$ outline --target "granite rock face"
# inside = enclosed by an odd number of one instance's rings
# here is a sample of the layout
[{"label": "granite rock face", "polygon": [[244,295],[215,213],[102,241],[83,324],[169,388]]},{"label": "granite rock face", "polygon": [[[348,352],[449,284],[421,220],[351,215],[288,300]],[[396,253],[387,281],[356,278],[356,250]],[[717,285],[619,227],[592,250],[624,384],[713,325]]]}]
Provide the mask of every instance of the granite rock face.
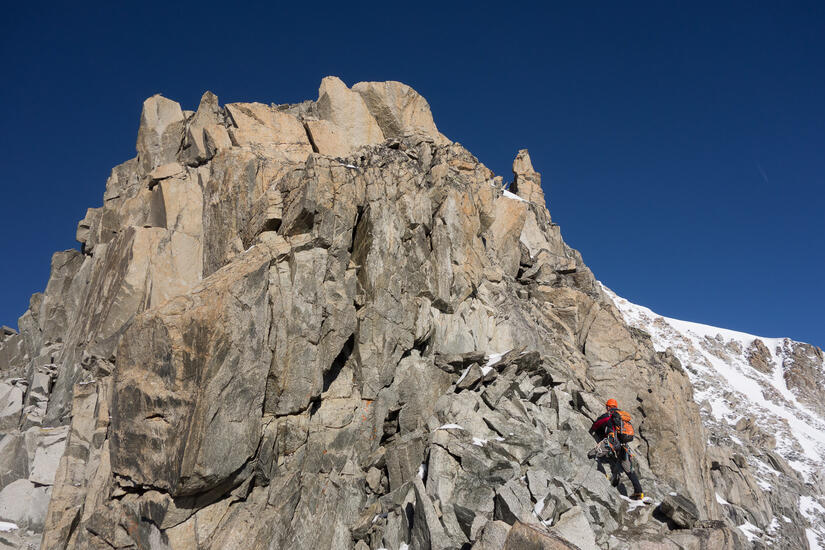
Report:
[{"label": "granite rock face", "polygon": [[[540,178],[525,149],[514,160],[511,191],[467,150],[439,133],[425,98],[401,82],[359,83],[350,88],[333,76],[322,81],[317,100],[293,105],[228,104],[207,91],[194,114],[162,96],[147,99],[140,121],[136,157],[113,169],[100,207],[89,209],[77,229],[81,250],[56,253],[47,289],[33,297],[16,330],[3,329],[0,340],[0,423],[0,520],[18,522],[18,530],[0,535],[0,547],[29,544],[25,529],[42,534],[42,549],[152,548],[161,549],[390,548],[747,548],[750,542],[720,510],[712,468],[719,455],[709,448],[689,378],[676,360],[654,349],[649,337],[629,327],[576,251],[566,245],[546,206]],[[639,475],[653,504],[637,508],[585,456],[595,443],[587,429],[612,396],[633,416],[639,437],[633,444]],[[804,356],[787,375],[804,397],[821,381]],[[24,494],[26,505],[11,512],[3,503]],[[762,509],[757,496],[741,506]]]}]

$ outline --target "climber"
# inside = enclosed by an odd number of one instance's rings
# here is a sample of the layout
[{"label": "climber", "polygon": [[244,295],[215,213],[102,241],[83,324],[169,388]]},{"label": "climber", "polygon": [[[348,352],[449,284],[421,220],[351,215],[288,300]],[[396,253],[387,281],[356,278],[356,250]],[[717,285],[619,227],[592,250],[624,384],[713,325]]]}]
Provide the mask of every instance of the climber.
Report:
[{"label": "climber", "polygon": [[611,483],[615,488],[619,485],[621,472],[624,471],[632,483],[634,492],[631,498],[635,500],[643,500],[644,494],[639,479],[633,468],[632,455],[626,445],[633,439],[633,430],[630,415],[624,411],[619,411],[617,401],[611,398],[606,403],[606,412],[594,421],[589,431],[599,440],[598,445],[588,453],[588,458],[596,458],[601,466],[604,462],[608,462],[611,470]]}]

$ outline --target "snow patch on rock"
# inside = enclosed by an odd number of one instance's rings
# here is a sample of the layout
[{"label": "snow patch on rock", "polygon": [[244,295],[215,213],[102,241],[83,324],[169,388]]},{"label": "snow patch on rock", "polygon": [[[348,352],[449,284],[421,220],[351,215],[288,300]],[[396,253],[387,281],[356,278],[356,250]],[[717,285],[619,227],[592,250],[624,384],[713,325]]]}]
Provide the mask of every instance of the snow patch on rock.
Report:
[{"label": "snow patch on rock", "polygon": [[14,523],[2,521],[0,521],[0,532],[8,532],[13,531],[18,529],[18,526]]}]

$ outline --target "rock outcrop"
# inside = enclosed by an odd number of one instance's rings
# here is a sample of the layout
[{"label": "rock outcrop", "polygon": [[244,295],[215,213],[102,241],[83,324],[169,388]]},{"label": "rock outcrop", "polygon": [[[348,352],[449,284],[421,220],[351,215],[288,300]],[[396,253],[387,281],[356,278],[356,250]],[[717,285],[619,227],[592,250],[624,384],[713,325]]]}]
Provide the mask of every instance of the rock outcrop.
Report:
[{"label": "rock outcrop", "polygon": [[[194,114],[158,95],[144,102],[135,157],[112,170],[101,207],[88,210],[76,233],[82,250],[56,253],[47,289],[34,297],[19,323],[20,333],[4,328],[0,338],[0,413],[0,519],[17,525],[0,536],[0,546],[23,547],[42,533],[42,549],[142,548],[186,550],[305,548],[329,549],[474,548],[747,548],[751,543],[718,502],[719,470],[737,460],[709,447],[689,376],[673,355],[656,350],[649,336],[630,327],[575,250],[565,244],[546,207],[540,179],[525,149],[517,154],[510,189],[467,150],[438,132],[425,99],[401,82],[359,83],[350,88],[336,77],[326,77],[315,100],[292,105],[225,104],[207,91]],[[652,503],[641,507],[615,488],[585,455],[595,443],[587,429],[611,396],[634,417],[639,437],[633,444],[639,474]],[[803,398],[821,378],[802,358],[788,376]],[[761,510],[766,505],[755,491],[742,510]],[[789,529],[779,541],[790,549],[801,540]]]}]

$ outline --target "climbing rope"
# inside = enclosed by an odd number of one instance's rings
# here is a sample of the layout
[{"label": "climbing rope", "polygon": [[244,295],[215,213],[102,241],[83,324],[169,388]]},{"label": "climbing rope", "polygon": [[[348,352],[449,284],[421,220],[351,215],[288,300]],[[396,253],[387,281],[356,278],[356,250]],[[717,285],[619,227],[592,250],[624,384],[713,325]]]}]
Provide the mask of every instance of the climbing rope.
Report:
[{"label": "climbing rope", "polygon": [[565,494],[565,498],[574,493],[582,486],[584,482],[592,471],[595,466],[598,460],[594,458],[595,459],[591,459],[591,464],[589,469],[581,479],[580,483],[577,485],[570,491]]}]

